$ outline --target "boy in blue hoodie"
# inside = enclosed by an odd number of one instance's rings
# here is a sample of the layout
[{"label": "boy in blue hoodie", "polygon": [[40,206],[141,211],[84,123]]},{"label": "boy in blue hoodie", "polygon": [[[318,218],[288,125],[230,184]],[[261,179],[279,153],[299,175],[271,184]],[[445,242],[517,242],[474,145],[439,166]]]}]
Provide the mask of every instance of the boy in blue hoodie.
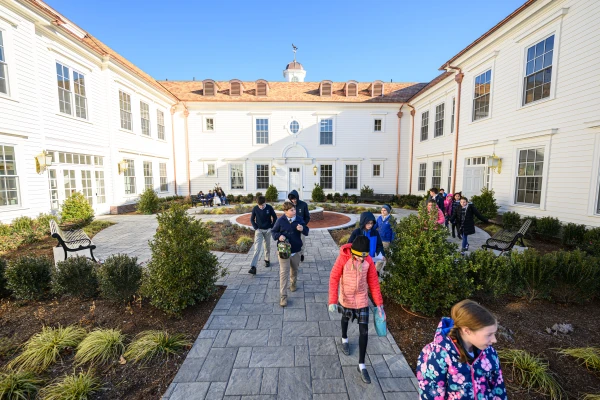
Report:
[{"label": "boy in blue hoodie", "polygon": [[[396,223],[395,218],[391,214],[391,206],[387,204],[383,204],[381,211],[381,215],[377,219],[374,229],[377,230],[381,238],[383,245],[383,247],[386,251],[395,237],[394,227]],[[385,261],[376,261],[376,269],[380,273],[385,265]]]},{"label": "boy in blue hoodie", "polygon": [[375,226],[376,219],[373,213],[369,212],[364,212],[360,214],[359,227],[353,231],[347,243],[351,243],[359,236],[366,236],[370,242],[370,248],[369,255],[373,258],[380,254],[384,257],[381,261],[386,262],[385,251],[381,237]]},{"label": "boy in blue hoodie", "polygon": [[278,256],[280,267],[280,306],[283,307],[287,306],[287,295],[288,283],[290,283],[290,289],[292,292],[296,291],[296,285],[298,270],[300,262],[300,253],[302,246],[302,242],[301,235],[307,236],[309,231],[308,227],[302,218],[296,215],[296,206],[290,202],[284,202],[283,207],[284,215],[278,218],[271,231],[272,236],[275,241],[281,242],[288,241],[291,247],[291,254],[289,258],[281,258],[278,252]]}]

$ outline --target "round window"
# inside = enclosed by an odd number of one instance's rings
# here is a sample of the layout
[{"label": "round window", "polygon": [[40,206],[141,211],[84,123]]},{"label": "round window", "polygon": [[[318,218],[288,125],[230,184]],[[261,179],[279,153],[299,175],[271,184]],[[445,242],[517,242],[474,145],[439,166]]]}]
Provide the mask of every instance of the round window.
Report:
[{"label": "round window", "polygon": [[290,123],[290,127],[289,125],[290,131],[291,133],[295,134],[299,132],[300,127],[299,123],[295,120],[291,122]]}]

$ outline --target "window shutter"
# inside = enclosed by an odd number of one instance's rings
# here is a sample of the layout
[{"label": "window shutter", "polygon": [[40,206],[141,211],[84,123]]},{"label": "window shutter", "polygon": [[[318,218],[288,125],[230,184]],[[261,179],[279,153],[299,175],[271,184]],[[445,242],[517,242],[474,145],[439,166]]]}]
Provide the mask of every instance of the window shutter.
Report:
[{"label": "window shutter", "polygon": [[266,96],[267,94],[267,88],[265,83],[262,82],[257,84],[257,96]]},{"label": "window shutter", "polygon": [[347,96],[357,96],[357,85],[353,83],[347,86]]},{"label": "window shutter", "polygon": [[376,83],[373,87],[373,96],[382,96],[383,94],[383,85],[380,83]]},{"label": "window shutter", "polygon": [[321,96],[331,96],[332,92],[332,88],[330,83],[322,83],[321,90]]},{"label": "window shutter", "polygon": [[241,86],[239,82],[232,82],[231,85],[230,95],[233,96],[240,96],[241,94]]},{"label": "window shutter", "polygon": [[206,82],[204,85],[204,96],[214,96],[215,92],[214,88],[214,84],[211,82]]}]

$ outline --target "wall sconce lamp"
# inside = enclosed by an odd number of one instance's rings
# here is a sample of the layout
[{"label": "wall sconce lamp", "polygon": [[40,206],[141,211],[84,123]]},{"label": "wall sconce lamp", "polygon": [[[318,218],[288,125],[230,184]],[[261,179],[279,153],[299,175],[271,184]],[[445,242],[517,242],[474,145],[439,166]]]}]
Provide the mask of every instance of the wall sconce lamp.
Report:
[{"label": "wall sconce lamp", "polygon": [[317,165],[313,166],[313,173],[316,177],[318,171],[318,167],[316,166]]},{"label": "wall sconce lamp", "polygon": [[499,157],[495,155],[495,152],[493,155],[488,157],[488,167],[494,171],[499,174],[501,173],[502,163],[502,158]]},{"label": "wall sconce lamp", "polygon": [[128,161],[124,160],[123,160],[118,163],[118,174],[123,174],[125,170],[129,169],[128,168]]},{"label": "wall sconce lamp", "polygon": [[46,169],[48,167],[52,165],[53,156],[46,151],[47,150],[43,150],[41,153],[35,156],[36,167],[36,171],[38,174],[42,174]]},{"label": "wall sconce lamp", "polygon": [[274,165],[272,165],[271,169],[273,177],[275,174],[276,176],[276,166]]}]

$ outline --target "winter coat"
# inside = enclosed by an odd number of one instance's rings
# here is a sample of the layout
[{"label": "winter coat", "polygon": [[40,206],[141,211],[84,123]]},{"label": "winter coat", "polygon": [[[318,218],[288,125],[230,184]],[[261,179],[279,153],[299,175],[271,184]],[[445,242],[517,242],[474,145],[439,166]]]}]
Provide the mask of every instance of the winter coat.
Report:
[{"label": "winter coat", "polygon": [[453,209],[452,205],[453,201],[453,196],[452,194],[448,194],[444,200],[445,214],[446,215],[450,216],[452,213],[452,209]]},{"label": "winter coat", "polygon": [[445,212],[444,199],[443,194],[442,196],[439,192],[436,196],[430,198],[434,199],[438,207],[443,213]]},{"label": "winter coat", "polygon": [[363,212],[360,216],[359,228],[355,229],[352,233],[348,241],[351,244],[355,239],[357,237],[362,235],[367,237],[370,241],[370,249],[369,253],[371,257],[375,257],[376,255],[380,253],[385,257],[385,251],[383,245],[383,243],[378,231],[375,228],[375,223],[373,226],[368,232],[365,228],[365,226],[368,221],[376,221],[376,220],[372,212]]},{"label": "winter coat", "polygon": [[396,222],[393,216],[390,215],[384,220],[382,216],[379,216],[373,229],[377,230],[381,238],[382,242],[392,242],[395,237],[394,227]]},{"label": "winter coat", "polygon": [[[437,219],[437,223],[442,225],[445,224],[445,218],[443,213],[442,210],[436,207],[437,209],[438,216]],[[431,205],[428,204],[428,211],[430,210],[431,206]]]},{"label": "winter coat", "polygon": [[483,350],[476,351],[475,358],[471,364],[460,362],[460,355],[457,345],[447,334],[453,324],[451,318],[442,318],[435,334],[434,341],[424,347],[418,359],[416,375],[418,382],[420,400],[466,399],[489,400],[507,400],[507,395],[497,351],[491,346]]},{"label": "winter coat", "polygon": [[[300,217],[296,216],[294,221],[291,224],[285,214],[280,217],[277,220],[271,231],[273,239],[278,242],[280,235],[285,236],[291,245],[291,253],[296,253],[301,250],[302,246],[301,234],[307,236],[309,231],[308,227]],[[303,231],[301,232],[296,229],[298,225],[303,225]]]},{"label": "winter coat", "polygon": [[307,224],[308,224],[310,220],[310,215],[307,203],[303,202],[299,198],[298,192],[296,190],[292,190],[288,195],[288,200],[289,198],[291,202],[291,198],[293,197],[297,199],[296,208],[296,215],[302,218],[306,225]]},{"label": "winter coat", "polygon": [[460,205],[460,201],[453,201],[452,204],[452,210],[450,220],[451,223],[460,226],[461,222],[461,210],[462,206]]},{"label": "winter coat", "polygon": [[383,305],[383,300],[381,294],[376,268],[371,257],[367,256],[361,266],[357,268],[352,264],[351,249],[352,244],[346,244],[341,246],[339,254],[333,267],[330,274],[329,289],[329,300],[328,304],[338,304],[338,285],[341,279],[340,299],[339,300],[341,305],[346,308],[357,309],[363,308],[368,306],[368,292],[371,291],[373,302],[378,306]]},{"label": "winter coat", "polygon": [[488,219],[481,215],[474,205],[472,203],[468,203],[466,208],[461,208],[459,216],[461,221],[460,225],[464,235],[470,235],[475,233],[475,228],[474,215],[482,221],[487,223]]},{"label": "winter coat", "polygon": [[253,208],[250,220],[252,225],[255,230],[260,229],[272,229],[277,219],[277,216],[273,208],[267,203],[262,211],[258,205]]}]

